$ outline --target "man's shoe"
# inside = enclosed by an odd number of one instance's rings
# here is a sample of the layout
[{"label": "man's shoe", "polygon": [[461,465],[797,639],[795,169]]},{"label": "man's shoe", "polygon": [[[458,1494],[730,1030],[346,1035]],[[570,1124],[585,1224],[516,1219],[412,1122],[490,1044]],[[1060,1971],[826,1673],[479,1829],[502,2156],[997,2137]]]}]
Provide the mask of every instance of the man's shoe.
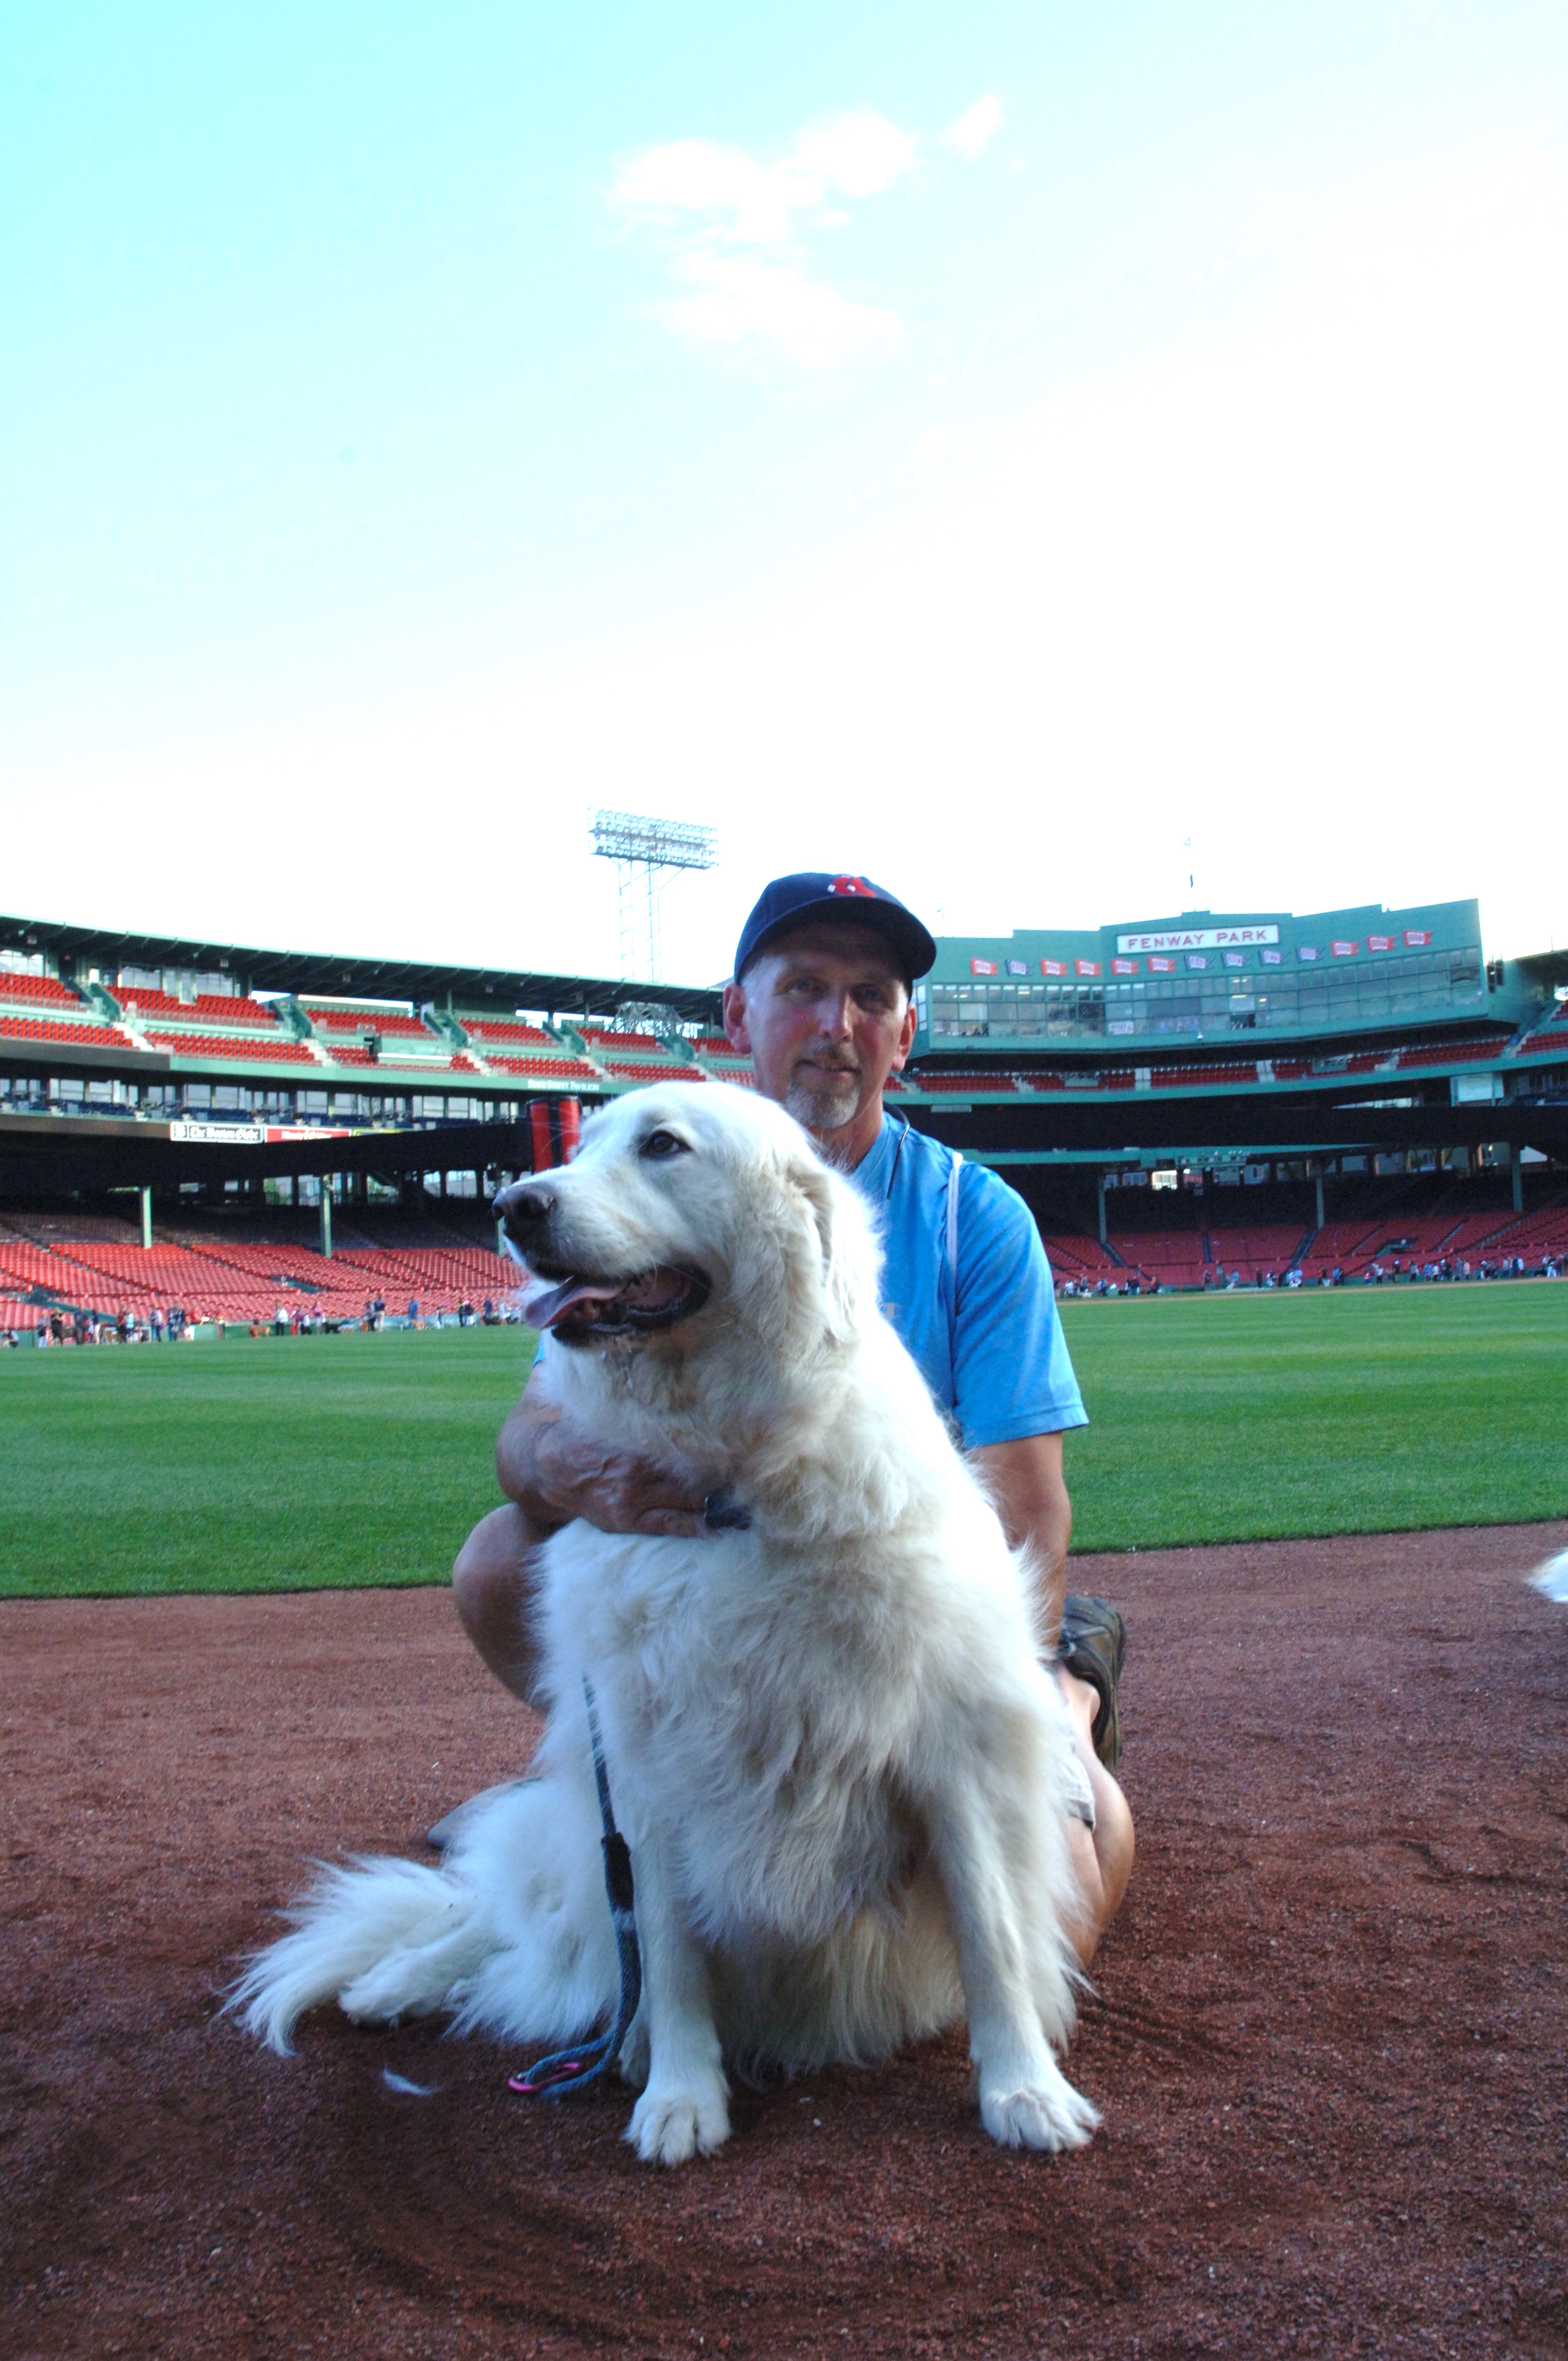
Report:
[{"label": "man's shoe", "polygon": [[1114,1773],[1123,1752],[1119,1716],[1118,1693],[1125,1650],[1125,1627],[1121,1614],[1104,1598],[1070,1594],[1066,1598],[1056,1658],[1072,1675],[1094,1688],[1099,1700],[1091,1735],[1096,1756],[1107,1771]]}]

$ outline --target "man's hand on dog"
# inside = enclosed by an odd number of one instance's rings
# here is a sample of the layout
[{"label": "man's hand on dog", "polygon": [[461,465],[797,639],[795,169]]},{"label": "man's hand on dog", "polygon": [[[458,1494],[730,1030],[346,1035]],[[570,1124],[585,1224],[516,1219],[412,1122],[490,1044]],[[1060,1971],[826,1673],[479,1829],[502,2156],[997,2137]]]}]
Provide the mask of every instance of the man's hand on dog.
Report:
[{"label": "man's hand on dog", "polygon": [[607,1448],[602,1443],[583,1435],[563,1420],[555,1405],[540,1400],[531,1384],[497,1440],[497,1469],[501,1487],[535,1525],[548,1532],[580,1518],[602,1531],[629,1534],[692,1536],[704,1531],[704,1495],[656,1463]]}]

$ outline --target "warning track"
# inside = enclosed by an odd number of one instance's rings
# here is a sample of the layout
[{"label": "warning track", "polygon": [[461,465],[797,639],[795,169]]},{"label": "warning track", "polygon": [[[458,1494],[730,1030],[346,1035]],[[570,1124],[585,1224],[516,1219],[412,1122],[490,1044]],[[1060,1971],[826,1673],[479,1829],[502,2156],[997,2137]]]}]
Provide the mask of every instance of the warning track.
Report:
[{"label": "warning track", "polygon": [[[291,2062],[258,2054],[214,2013],[214,1990],[300,1881],[302,1856],[417,1847],[431,1817],[517,1763],[529,1728],[468,1655],[440,1591],[9,1603],[0,1609],[7,1854],[3,2011],[4,2348],[14,2356],[99,2356],[883,2355],[1509,2354],[1568,2353],[1568,1617],[1521,1586],[1521,1572],[1568,1540],[1560,1524],[1077,1559],[1074,1586],[1110,1590],[1129,1616],[1125,1772],[1142,1848],[1127,1905],[1102,1956],[1070,2068],[1107,2116],[1092,2147],[1065,2161],[998,2153],[977,2129],[961,2039],[915,2052],[873,2073],[837,2072],[739,2096],[734,2141],[718,2158],[663,2175],[639,2166],[619,2138],[630,2104],[620,2092],[547,2110],[508,2098],[509,2054],[420,2027],[375,2035],[319,2015]],[[436,2094],[393,2092],[383,2066]]]}]

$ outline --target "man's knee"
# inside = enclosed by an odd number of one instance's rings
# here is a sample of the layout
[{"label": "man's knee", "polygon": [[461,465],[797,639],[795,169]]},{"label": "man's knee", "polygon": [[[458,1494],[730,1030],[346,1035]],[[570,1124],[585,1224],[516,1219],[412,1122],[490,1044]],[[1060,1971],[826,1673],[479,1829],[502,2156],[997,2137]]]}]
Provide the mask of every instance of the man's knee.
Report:
[{"label": "man's knee", "polygon": [[521,1512],[510,1502],[486,1515],[469,1532],[455,1562],[452,1579],[457,1609],[466,1623],[471,1613],[481,1612],[499,1588],[517,1590],[522,1582],[525,1558],[533,1538]]},{"label": "man's knee", "polygon": [[455,1604],[467,1637],[498,1677],[519,1695],[523,1693],[533,1653],[527,1636],[526,1609],[529,1590],[529,1554],[538,1537],[521,1510],[510,1503],[486,1515],[471,1531],[455,1562],[452,1579]]}]

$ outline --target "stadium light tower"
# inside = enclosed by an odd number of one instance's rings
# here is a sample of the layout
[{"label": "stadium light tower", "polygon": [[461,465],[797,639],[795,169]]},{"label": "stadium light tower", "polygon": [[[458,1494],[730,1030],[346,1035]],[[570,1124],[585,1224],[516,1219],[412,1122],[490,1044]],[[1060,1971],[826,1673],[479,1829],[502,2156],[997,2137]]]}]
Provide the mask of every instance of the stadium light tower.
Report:
[{"label": "stadium light tower", "polygon": [[616,862],[618,873],[621,978],[662,981],[661,895],[663,873],[671,870],[709,870],[717,865],[716,830],[708,827],[599,807],[589,814],[592,853]]}]

